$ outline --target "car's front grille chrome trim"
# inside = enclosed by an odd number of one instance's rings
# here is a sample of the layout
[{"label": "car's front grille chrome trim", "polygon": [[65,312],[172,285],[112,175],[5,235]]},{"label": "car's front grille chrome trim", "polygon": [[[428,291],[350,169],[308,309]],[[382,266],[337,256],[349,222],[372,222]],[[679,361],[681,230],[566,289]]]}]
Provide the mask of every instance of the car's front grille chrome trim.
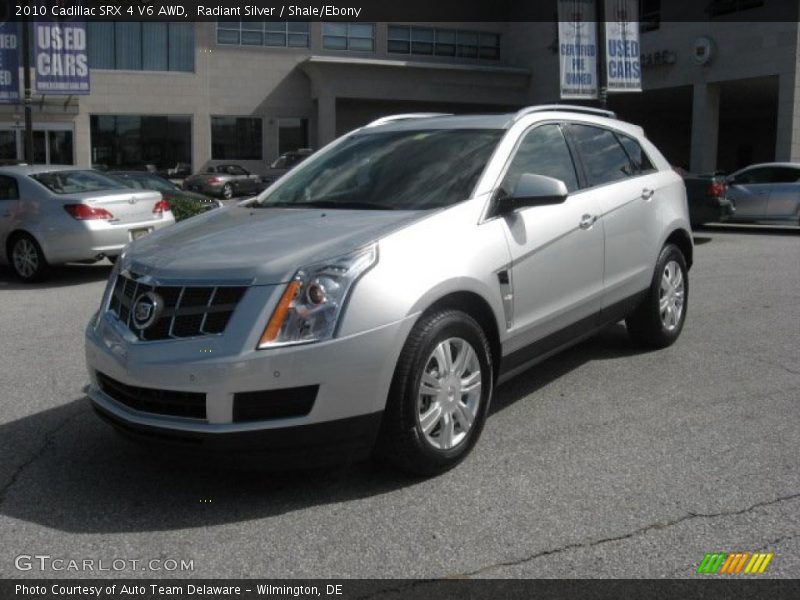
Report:
[{"label": "car's front grille chrome trim", "polygon": [[[156,341],[222,334],[248,286],[209,285],[167,285],[155,284],[130,272],[118,274],[107,310],[114,317],[141,341]],[[163,304],[155,321],[143,330],[135,326],[135,305],[138,298],[148,292],[153,292],[163,299]]]}]

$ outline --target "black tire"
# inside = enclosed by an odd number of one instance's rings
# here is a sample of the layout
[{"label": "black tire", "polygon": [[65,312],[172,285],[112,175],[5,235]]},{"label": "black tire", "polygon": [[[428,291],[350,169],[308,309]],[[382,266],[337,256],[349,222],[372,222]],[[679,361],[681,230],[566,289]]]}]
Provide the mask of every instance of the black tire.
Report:
[{"label": "black tire", "polygon": [[[686,318],[689,295],[689,280],[685,257],[678,247],[672,244],[666,244],[662,250],[657,261],[650,288],[645,298],[635,311],[626,318],[626,324],[629,335],[634,342],[641,346],[651,348],[664,348],[675,342],[681,333]],[[660,308],[662,278],[669,264],[677,264],[682,278],[683,286],[683,302],[679,317],[674,325],[666,326],[662,319],[662,312]]]},{"label": "black tire", "polygon": [[[27,283],[31,283],[41,281],[46,278],[49,270],[49,265],[43,252],[37,241],[30,235],[26,233],[17,233],[10,239],[8,247],[8,261],[15,275],[19,280]],[[21,264],[22,259],[18,258],[18,254],[28,256],[33,263]]]},{"label": "black tire", "polygon": [[233,198],[234,194],[233,188],[230,183],[226,183],[223,187],[221,192],[222,198],[228,200],[232,198]]},{"label": "black tire", "polygon": [[[411,332],[401,352],[392,382],[375,450],[376,458],[406,472],[417,475],[433,475],[441,473],[455,466],[467,456],[479,438],[487,415],[493,389],[493,371],[490,347],[484,331],[474,319],[461,311],[448,309],[423,316]],[[417,410],[417,401],[423,373],[438,345],[451,338],[458,338],[468,343],[475,352],[480,368],[480,394],[472,424],[461,441],[449,449],[436,448],[428,440],[422,430]]]}]

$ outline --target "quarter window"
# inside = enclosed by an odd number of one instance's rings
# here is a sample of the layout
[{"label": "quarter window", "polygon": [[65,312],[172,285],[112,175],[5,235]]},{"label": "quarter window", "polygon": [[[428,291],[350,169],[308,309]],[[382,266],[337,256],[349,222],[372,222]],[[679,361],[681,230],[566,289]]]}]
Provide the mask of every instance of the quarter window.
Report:
[{"label": "quarter window", "polygon": [[545,124],[537,127],[527,133],[520,144],[503,180],[502,189],[504,194],[509,195],[513,192],[521,176],[527,173],[542,175],[562,180],[566,184],[568,191],[572,192],[578,188],[578,183],[574,164],[571,155],[560,127],[555,124]]},{"label": "quarter window", "polygon": [[625,135],[617,134],[618,139],[624,148],[631,162],[634,175],[646,173],[655,170],[651,162],[643,150],[640,144],[634,139]]},{"label": "quarter window", "polygon": [[589,187],[600,185],[623,179],[632,175],[633,171],[631,163],[625,151],[613,133],[609,130],[591,126],[572,124],[570,128],[583,164],[585,168]]}]

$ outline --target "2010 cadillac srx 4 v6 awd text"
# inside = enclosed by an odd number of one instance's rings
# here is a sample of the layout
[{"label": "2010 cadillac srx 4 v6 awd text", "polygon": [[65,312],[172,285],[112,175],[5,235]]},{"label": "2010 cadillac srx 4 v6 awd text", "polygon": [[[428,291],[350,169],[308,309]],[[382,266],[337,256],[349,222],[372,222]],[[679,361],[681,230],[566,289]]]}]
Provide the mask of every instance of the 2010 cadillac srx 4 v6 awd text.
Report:
[{"label": "2010 cadillac srx 4 v6 awd text", "polygon": [[608,324],[625,319],[632,340],[648,347],[664,347],[675,341],[684,325],[693,248],[683,181],[638,127],[616,119],[612,112],[554,105],[531,107],[509,115],[463,116],[416,114],[386,117],[341,137],[252,199],[190,219],[132,242],[116,263],[98,312],[86,328],[86,355],[91,382],[87,390],[96,412],[123,433],[147,442],[182,446],[199,455],[224,453],[266,465],[306,464],[377,456],[412,473],[438,473],[460,462],[474,446],[484,425],[495,385]]}]

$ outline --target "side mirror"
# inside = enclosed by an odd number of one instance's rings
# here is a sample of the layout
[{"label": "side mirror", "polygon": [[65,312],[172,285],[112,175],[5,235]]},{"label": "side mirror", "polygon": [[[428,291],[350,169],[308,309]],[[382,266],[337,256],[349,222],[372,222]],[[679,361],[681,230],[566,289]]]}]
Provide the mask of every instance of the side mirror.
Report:
[{"label": "side mirror", "polygon": [[525,207],[559,204],[564,202],[569,194],[566,185],[562,180],[535,174],[526,173],[521,175],[512,194],[498,199],[497,206],[499,213],[507,213]]}]

